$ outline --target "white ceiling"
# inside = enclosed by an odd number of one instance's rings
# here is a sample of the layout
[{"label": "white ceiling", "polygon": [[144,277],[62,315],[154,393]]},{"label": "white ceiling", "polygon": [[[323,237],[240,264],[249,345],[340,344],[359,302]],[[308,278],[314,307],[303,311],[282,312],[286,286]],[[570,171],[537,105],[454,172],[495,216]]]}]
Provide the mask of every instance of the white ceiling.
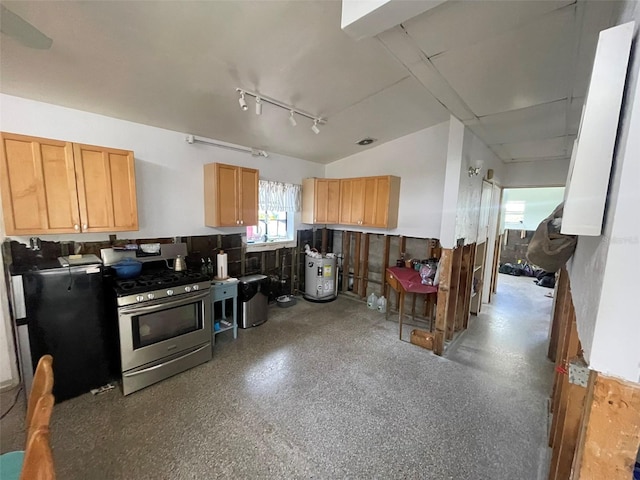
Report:
[{"label": "white ceiling", "polygon": [[[364,149],[354,143],[368,135],[380,140],[376,145],[445,121],[451,111],[484,140],[504,162],[568,158],[577,130],[598,32],[611,25],[616,1],[449,1],[375,37],[355,41],[340,29],[340,1],[302,1],[115,2],[107,1],[75,2],[5,1],[1,3],[53,39],[51,50],[31,50],[5,34],[0,37],[0,88],[1,92],[327,164]],[[328,119],[317,136],[310,129],[311,121],[299,119],[297,128],[289,125],[286,111],[265,104],[261,117],[239,108],[236,87],[252,90]]]}]

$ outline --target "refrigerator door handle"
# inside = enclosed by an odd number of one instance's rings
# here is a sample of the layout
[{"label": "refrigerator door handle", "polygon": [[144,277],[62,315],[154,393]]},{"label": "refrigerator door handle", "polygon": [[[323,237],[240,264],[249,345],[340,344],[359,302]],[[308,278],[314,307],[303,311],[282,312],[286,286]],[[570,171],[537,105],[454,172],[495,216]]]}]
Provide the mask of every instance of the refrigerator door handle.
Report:
[{"label": "refrigerator door handle", "polygon": [[14,320],[22,319],[26,318],[26,307],[25,300],[23,283],[23,279],[21,275],[10,276],[12,301]]}]

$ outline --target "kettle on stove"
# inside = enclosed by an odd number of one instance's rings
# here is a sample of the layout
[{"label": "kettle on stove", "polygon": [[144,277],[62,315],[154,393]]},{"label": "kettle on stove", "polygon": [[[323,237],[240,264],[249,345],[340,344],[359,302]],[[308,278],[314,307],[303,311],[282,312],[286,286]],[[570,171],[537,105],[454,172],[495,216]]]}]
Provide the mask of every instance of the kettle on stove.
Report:
[{"label": "kettle on stove", "polygon": [[185,260],[182,255],[177,255],[174,261],[173,270],[176,271],[184,271],[187,269]]}]

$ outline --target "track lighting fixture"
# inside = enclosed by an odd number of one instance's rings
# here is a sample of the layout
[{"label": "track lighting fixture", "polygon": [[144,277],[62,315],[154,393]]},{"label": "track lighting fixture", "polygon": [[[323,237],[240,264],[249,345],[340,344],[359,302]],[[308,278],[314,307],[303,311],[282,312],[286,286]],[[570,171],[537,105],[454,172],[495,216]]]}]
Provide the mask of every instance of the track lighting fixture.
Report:
[{"label": "track lighting fixture", "polygon": [[240,94],[239,103],[242,110],[245,111],[248,109],[248,106],[245,100],[245,96],[244,92],[240,91]]},{"label": "track lighting fixture", "polygon": [[286,110],[289,112],[289,123],[294,127],[298,124],[295,115],[307,118],[313,121],[311,129],[315,134],[319,134],[320,130],[319,125],[323,125],[328,121],[324,118],[316,116],[287,104],[254,92],[248,91],[237,87],[236,90],[240,95],[239,103],[243,111],[248,109],[245,99],[245,95],[246,95],[256,98],[256,114],[261,116],[262,110],[262,104],[267,103]]}]

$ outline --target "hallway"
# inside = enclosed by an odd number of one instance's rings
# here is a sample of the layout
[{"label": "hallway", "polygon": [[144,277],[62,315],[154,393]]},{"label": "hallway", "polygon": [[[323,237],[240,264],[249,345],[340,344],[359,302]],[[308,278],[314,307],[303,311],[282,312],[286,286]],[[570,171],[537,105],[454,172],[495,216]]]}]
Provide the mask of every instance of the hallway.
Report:
[{"label": "hallway", "polygon": [[[134,479],[285,478],[395,478],[511,480],[544,478],[546,474],[546,406],[553,366],[545,358],[549,312],[552,300],[544,296],[549,290],[535,286],[530,279],[501,277],[495,305],[486,307],[442,359],[412,344],[397,341],[397,323],[366,307],[364,303],[343,297],[329,304],[313,304],[302,301],[290,308],[270,307],[270,320],[261,327],[240,332],[238,340],[226,337],[216,344],[213,361],[124,398],[118,390],[95,396],[88,394],[55,406],[52,422],[52,440],[59,479]],[[23,436],[20,423],[25,411],[22,401],[2,423],[2,450],[19,449]],[[534,295],[520,299],[521,292],[531,288]]]}]

